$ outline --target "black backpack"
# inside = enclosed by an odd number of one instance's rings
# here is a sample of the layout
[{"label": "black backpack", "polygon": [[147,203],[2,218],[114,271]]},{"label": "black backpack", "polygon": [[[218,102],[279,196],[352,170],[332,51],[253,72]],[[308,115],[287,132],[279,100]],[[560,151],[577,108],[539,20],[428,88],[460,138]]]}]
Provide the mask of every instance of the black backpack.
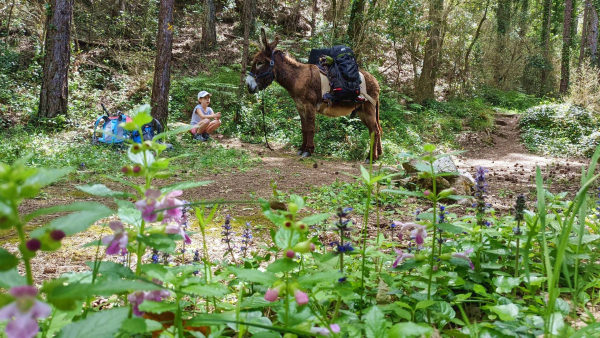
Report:
[{"label": "black backpack", "polygon": [[317,64],[320,56],[325,55],[329,56],[333,61],[332,65],[327,65],[328,69],[328,77],[330,84],[330,92],[332,96],[332,100],[337,102],[344,101],[355,101],[360,93],[360,85],[361,83],[359,69],[352,49],[343,45],[339,45],[328,49],[312,49],[309,59],[309,63]]}]

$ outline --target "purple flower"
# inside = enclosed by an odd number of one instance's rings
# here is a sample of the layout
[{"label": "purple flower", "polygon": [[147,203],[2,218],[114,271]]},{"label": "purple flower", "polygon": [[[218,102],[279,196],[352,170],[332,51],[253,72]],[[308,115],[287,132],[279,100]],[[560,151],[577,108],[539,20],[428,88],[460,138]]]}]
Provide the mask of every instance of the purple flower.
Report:
[{"label": "purple flower", "polygon": [[310,332],[317,335],[328,336],[332,333],[339,333],[341,329],[339,325],[337,324],[332,324],[327,328],[319,327],[315,327],[311,328]]},{"label": "purple flower", "polygon": [[277,288],[272,288],[274,289],[269,288],[265,294],[264,299],[270,302],[274,302],[278,299],[279,295],[279,289]]},{"label": "purple flower", "polygon": [[462,252],[453,253],[452,256],[453,257],[467,260],[471,269],[474,270],[474,265],[470,259],[469,256],[473,251],[474,250],[470,248]]},{"label": "purple flower", "polygon": [[114,232],[114,234],[102,238],[102,243],[108,246],[106,250],[106,255],[114,255],[119,253],[119,251],[123,255],[127,252],[128,236],[127,232],[124,229],[123,224],[119,221],[110,221],[109,226]]},{"label": "purple flower", "polygon": [[35,337],[39,330],[37,319],[41,318],[45,318],[49,316],[51,312],[51,308],[46,304],[36,299],[37,293],[37,288],[28,285],[24,286],[19,286],[11,288],[9,292],[16,300],[0,309],[0,320],[8,320],[5,331],[8,338],[28,338]]},{"label": "purple flower", "polygon": [[414,258],[414,254],[409,253],[405,253],[401,250],[397,249],[395,249],[397,256],[394,262],[393,263],[392,267],[395,268],[401,263],[405,260],[408,259]]},{"label": "purple flower", "polygon": [[128,301],[132,304],[133,314],[137,316],[141,316],[144,314],[139,309],[139,305],[143,303],[146,300],[154,301],[159,302],[171,295],[170,291],[166,290],[155,290],[151,291],[137,291],[128,295]]},{"label": "purple flower", "polygon": [[158,208],[158,199],[162,193],[158,190],[148,189],[145,193],[146,198],[135,203],[136,208],[142,212],[142,219],[147,222],[153,222],[157,220],[158,216],[154,211]]},{"label": "purple flower", "polygon": [[294,292],[294,296],[296,301],[298,305],[303,305],[308,303],[309,299],[307,294],[297,289]]},{"label": "purple flower", "polygon": [[183,226],[177,223],[172,223],[168,225],[167,225],[165,229],[165,233],[170,234],[178,234],[185,240],[183,241],[187,244],[191,244],[191,240],[190,238],[185,231]]}]

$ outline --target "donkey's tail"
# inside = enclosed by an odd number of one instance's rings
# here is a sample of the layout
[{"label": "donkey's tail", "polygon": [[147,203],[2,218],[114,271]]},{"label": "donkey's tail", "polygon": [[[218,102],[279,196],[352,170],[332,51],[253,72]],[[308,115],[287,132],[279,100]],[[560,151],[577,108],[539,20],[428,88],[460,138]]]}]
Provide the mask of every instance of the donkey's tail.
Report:
[{"label": "donkey's tail", "polygon": [[379,111],[379,98],[376,102],[375,106],[376,110],[376,121],[377,125],[380,135],[382,134],[382,129],[380,124]]}]

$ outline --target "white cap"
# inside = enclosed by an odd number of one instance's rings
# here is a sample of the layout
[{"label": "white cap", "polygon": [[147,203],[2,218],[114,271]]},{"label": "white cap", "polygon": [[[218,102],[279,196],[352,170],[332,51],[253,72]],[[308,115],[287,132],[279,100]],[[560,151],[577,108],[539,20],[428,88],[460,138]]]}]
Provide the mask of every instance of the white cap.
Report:
[{"label": "white cap", "polygon": [[206,96],[210,96],[211,94],[206,91],[202,91],[198,93],[198,99],[202,98]]}]

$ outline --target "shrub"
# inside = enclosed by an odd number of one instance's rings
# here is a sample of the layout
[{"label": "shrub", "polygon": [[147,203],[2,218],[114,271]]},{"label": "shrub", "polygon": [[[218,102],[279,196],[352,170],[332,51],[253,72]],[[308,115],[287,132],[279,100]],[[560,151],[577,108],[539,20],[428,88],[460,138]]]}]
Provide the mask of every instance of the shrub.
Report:
[{"label": "shrub", "polygon": [[584,107],[597,113],[600,113],[600,80],[599,69],[591,64],[586,59],[579,68],[573,71],[569,94],[565,99],[567,102]]}]

